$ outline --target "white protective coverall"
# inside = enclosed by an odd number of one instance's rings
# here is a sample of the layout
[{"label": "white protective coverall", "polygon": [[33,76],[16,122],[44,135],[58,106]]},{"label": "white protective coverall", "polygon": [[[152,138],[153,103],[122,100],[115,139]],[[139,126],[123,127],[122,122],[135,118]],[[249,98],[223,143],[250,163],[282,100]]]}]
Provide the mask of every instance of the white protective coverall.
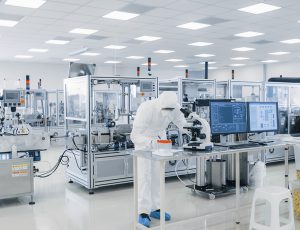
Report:
[{"label": "white protective coverall", "polygon": [[[135,150],[152,150],[150,149],[155,146],[157,139],[166,139],[166,130],[169,124],[172,122],[182,131],[184,126],[186,126],[186,120],[183,114],[180,110],[180,106],[177,101],[177,95],[173,92],[164,92],[156,99],[144,102],[140,105],[137,111],[136,117],[133,124],[133,128],[131,134],[131,139],[135,145]],[[160,208],[160,192],[159,169],[159,162],[153,162],[148,159],[138,159],[138,204],[139,214],[143,213],[147,214]],[[172,110],[164,110],[164,108],[175,108]]]}]

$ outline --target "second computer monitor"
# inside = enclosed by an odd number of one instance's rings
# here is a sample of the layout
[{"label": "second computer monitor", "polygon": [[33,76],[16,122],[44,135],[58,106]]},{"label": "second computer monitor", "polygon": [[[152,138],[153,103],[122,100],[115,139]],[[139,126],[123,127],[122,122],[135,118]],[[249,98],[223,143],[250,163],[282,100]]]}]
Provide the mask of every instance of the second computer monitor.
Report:
[{"label": "second computer monitor", "polygon": [[249,132],[267,132],[278,131],[278,106],[277,102],[249,102],[248,107],[248,126]]},{"label": "second computer monitor", "polygon": [[243,102],[210,102],[210,118],[211,130],[212,134],[217,135],[226,134],[247,133],[247,104]]}]

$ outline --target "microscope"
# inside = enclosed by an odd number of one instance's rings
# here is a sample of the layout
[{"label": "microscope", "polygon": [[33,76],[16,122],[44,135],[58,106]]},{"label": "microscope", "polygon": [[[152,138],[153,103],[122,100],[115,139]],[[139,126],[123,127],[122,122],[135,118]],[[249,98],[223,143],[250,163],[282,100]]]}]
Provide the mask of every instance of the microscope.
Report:
[{"label": "microscope", "polygon": [[181,109],[181,111],[184,115],[187,120],[187,126],[183,128],[186,129],[191,137],[189,143],[183,145],[184,150],[185,149],[196,150],[204,150],[208,151],[212,150],[213,146],[213,144],[211,141],[211,131],[209,123],[204,119],[199,117],[195,112],[191,112],[187,110],[183,109]]}]

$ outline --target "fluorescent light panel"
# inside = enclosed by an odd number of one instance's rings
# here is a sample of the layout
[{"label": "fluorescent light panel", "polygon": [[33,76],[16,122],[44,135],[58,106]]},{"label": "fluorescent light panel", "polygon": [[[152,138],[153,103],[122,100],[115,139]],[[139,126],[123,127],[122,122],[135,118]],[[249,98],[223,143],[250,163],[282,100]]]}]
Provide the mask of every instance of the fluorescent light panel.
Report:
[{"label": "fluorescent light panel", "polygon": [[194,22],[188,22],[190,23],[186,23],[181,25],[179,25],[175,27],[181,28],[193,30],[197,30],[205,28],[210,26],[212,25],[200,23]]},{"label": "fluorescent light panel", "polygon": [[106,49],[113,49],[118,50],[126,48],[128,46],[116,45],[110,45],[103,47]]},{"label": "fluorescent light panel", "polygon": [[156,50],[158,51],[154,51],[154,53],[165,54],[173,53],[176,51],[170,50]]},{"label": "fluorescent light panel", "polygon": [[300,39],[290,39],[288,40],[279,41],[282,43],[289,44],[295,44],[300,43]]},{"label": "fluorescent light panel", "polygon": [[21,7],[29,8],[33,8],[35,9],[40,7],[45,3],[47,2],[44,0],[6,0],[4,4],[7,5]]},{"label": "fluorescent light panel", "polygon": [[27,55],[15,55],[15,58],[22,59],[29,59],[33,58],[33,56]]},{"label": "fluorescent light panel", "polygon": [[231,58],[231,60],[235,60],[239,61],[243,60],[247,60],[250,58],[244,57],[234,57],[236,58]]},{"label": "fluorescent light panel", "polygon": [[140,56],[129,56],[125,58],[129,59],[133,59],[136,60],[140,59],[144,59],[146,57]]},{"label": "fluorescent light panel", "polygon": [[42,49],[36,48],[32,48],[27,50],[30,52],[43,53],[49,52],[48,51],[48,49]]},{"label": "fluorescent light panel", "polygon": [[90,35],[95,33],[99,31],[98,30],[90,29],[78,28],[76,28],[68,32],[70,33],[79,34],[86,35]]},{"label": "fluorescent light panel", "polygon": [[149,36],[143,36],[135,38],[135,40],[146,41],[155,41],[161,39],[161,37]]},{"label": "fluorescent light panel", "polygon": [[19,21],[12,20],[0,19],[0,26],[5,27],[13,27],[19,23]]},{"label": "fluorescent light panel", "polygon": [[208,57],[212,57],[216,55],[213,54],[198,54],[193,56],[205,58]]},{"label": "fluorescent light panel", "polygon": [[264,35],[264,33],[257,32],[251,31],[246,31],[248,32],[238,33],[240,34],[235,34],[234,36],[247,38],[252,37],[254,37]]},{"label": "fluorescent light panel", "polygon": [[208,67],[209,70],[213,70],[218,69],[218,67]]},{"label": "fluorescent light panel", "polygon": [[290,54],[290,52],[284,52],[280,51],[278,52],[273,52],[268,54],[278,56],[283,55]]},{"label": "fluorescent light panel", "polygon": [[245,47],[241,47],[232,49],[233,51],[237,51],[242,52],[251,51],[255,50],[255,48]]},{"label": "fluorescent light panel", "polygon": [[164,61],[168,62],[180,62],[184,60],[182,59],[168,59]]},{"label": "fluorescent light panel", "polygon": [[57,40],[53,39],[55,40],[49,40],[44,43],[50,44],[61,45],[63,45],[67,44],[71,41],[63,40]]},{"label": "fluorescent light panel", "polygon": [[200,42],[194,42],[196,43],[191,43],[187,45],[194,46],[200,46],[200,47],[204,46],[208,46],[213,44],[214,43]]},{"label": "fluorescent light panel", "polygon": [[75,62],[80,60],[81,59],[73,58],[66,58],[62,60],[64,61],[71,62]]},{"label": "fluorescent light panel", "polygon": [[245,64],[237,63],[239,64],[230,64],[230,66],[235,67],[245,66]]},{"label": "fluorescent light panel", "polygon": [[190,66],[186,65],[176,65],[173,67],[178,68],[188,68]]},{"label": "fluorescent light panel", "polygon": [[[159,64],[154,63],[151,63],[151,66],[157,66]],[[148,66],[148,63],[144,63],[140,65],[147,66]]]},{"label": "fluorescent light panel", "polygon": [[99,56],[100,54],[101,53],[89,52],[85,52],[80,55],[85,56]]},{"label": "fluorescent light panel", "polygon": [[139,16],[139,14],[126,12],[122,11],[115,11],[111,12],[103,16],[103,18],[106,18],[118,20],[129,20],[138,16]]},{"label": "fluorescent light panel", "polygon": [[[216,64],[216,62],[212,61],[208,61],[208,64]],[[205,64],[205,62],[200,62],[202,63],[198,63],[201,64]]]},{"label": "fluorescent light panel", "polygon": [[276,10],[280,9],[282,7],[280,7],[273,5],[262,3],[258,3],[260,4],[250,5],[250,6],[238,9],[240,11],[241,11],[254,14],[260,14]]},{"label": "fluorescent light panel", "polygon": [[108,60],[110,61],[106,61],[103,63],[108,64],[118,64],[122,62],[120,61]]},{"label": "fluorescent light panel", "polygon": [[264,63],[275,63],[280,61],[277,60],[264,60],[260,62]]}]

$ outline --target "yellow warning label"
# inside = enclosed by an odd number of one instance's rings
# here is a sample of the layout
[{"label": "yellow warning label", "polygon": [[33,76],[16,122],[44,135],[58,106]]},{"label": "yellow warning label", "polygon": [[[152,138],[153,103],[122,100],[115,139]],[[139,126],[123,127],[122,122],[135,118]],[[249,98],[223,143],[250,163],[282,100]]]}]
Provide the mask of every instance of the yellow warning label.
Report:
[{"label": "yellow warning label", "polygon": [[12,177],[28,176],[29,172],[29,164],[27,163],[24,163],[20,164],[16,164],[12,165]]}]

